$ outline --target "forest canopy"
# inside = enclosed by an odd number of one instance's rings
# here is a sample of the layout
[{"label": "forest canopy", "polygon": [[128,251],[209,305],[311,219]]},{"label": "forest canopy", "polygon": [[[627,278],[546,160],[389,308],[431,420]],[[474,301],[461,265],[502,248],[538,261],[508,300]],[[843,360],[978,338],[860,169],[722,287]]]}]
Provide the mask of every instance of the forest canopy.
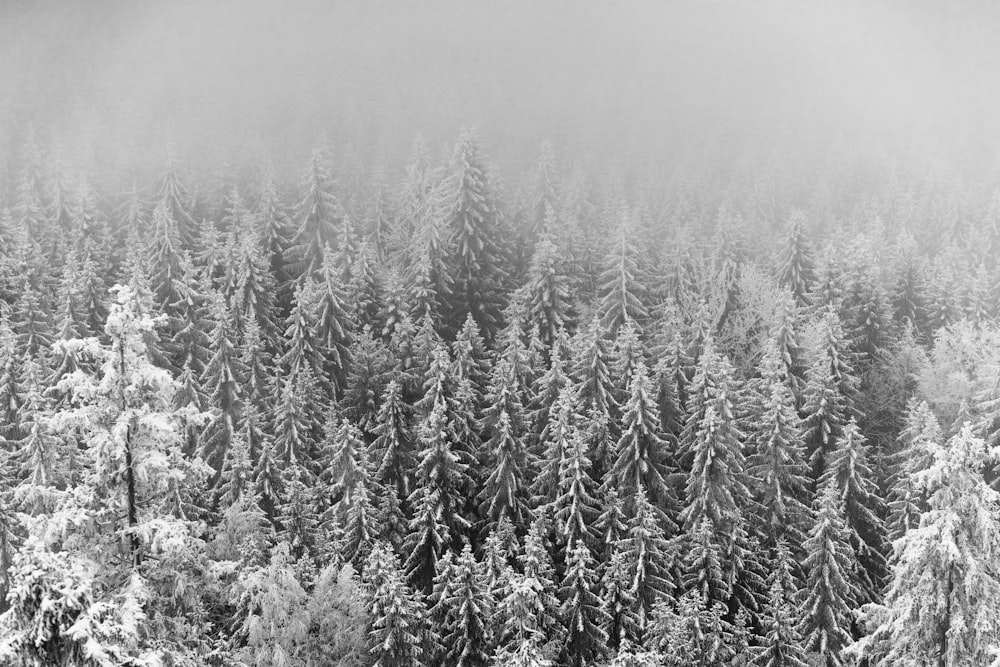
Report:
[{"label": "forest canopy", "polygon": [[[1000,448],[1000,181],[982,37],[990,10],[969,2],[950,9],[885,2],[823,6],[638,3],[635,16],[597,3],[512,5],[508,14],[440,1],[404,8],[388,3],[198,4],[96,3],[90,7],[4,6],[0,117],[0,665],[690,666],[991,665],[1000,653],[1000,512],[996,469]],[[54,44],[78,27],[80,40]]]}]

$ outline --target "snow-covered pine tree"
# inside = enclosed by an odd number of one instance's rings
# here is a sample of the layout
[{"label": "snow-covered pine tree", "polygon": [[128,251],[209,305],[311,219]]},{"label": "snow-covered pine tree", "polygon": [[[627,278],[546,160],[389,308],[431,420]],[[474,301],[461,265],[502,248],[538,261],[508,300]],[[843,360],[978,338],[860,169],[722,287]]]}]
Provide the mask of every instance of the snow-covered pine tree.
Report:
[{"label": "snow-covered pine tree", "polygon": [[[641,486],[645,490],[649,499],[672,524],[677,502],[668,481],[675,469],[668,447],[668,442],[660,433],[660,419],[650,379],[644,363],[639,362],[628,381],[628,398],[622,408],[622,433],[615,447],[614,461],[603,482],[613,485],[625,501],[627,514],[634,514],[635,496]],[[673,532],[671,528],[665,528],[669,534]]]},{"label": "snow-covered pine tree", "polygon": [[206,426],[201,439],[201,458],[216,470],[221,472],[222,464],[239,423],[243,407],[242,387],[246,373],[236,346],[236,333],[231,311],[221,293],[213,292],[209,297],[213,323],[210,346],[212,353],[200,381],[201,386],[206,395],[213,414]]},{"label": "snow-covered pine tree", "polygon": [[804,419],[809,460],[815,476],[819,477],[825,469],[827,458],[831,453],[845,426],[855,412],[854,403],[858,385],[851,362],[848,341],[837,313],[831,306],[819,312],[815,342],[809,352],[810,363],[803,395],[802,412]]},{"label": "snow-covered pine tree", "polygon": [[915,483],[914,475],[930,467],[935,444],[942,442],[944,435],[936,417],[926,402],[911,398],[903,428],[898,438],[899,450],[892,458],[894,464],[888,501],[889,511],[885,526],[891,543],[900,538],[910,529],[919,526],[921,513],[927,510],[925,492]]},{"label": "snow-covered pine tree", "polygon": [[914,474],[914,481],[927,495],[928,510],[921,515],[919,526],[912,527],[895,543],[891,578],[883,604],[868,605],[862,618],[871,633],[849,648],[848,654],[889,666],[922,664],[947,665],[995,664],[1000,647],[1000,529],[997,513],[1000,496],[983,478],[983,471],[997,456],[967,425],[946,444],[928,443],[934,454],[930,467]]},{"label": "snow-covered pine tree", "polygon": [[325,258],[316,271],[318,275],[317,289],[311,307],[312,337],[314,346],[322,359],[321,385],[325,387],[329,386],[329,397],[338,399],[342,394],[350,363],[350,354],[349,349],[353,336],[354,323],[350,320],[346,303],[346,296],[335,269],[332,253],[325,251]]},{"label": "snow-covered pine tree", "polygon": [[414,444],[411,429],[411,407],[402,400],[401,386],[397,380],[391,380],[381,398],[381,403],[372,433],[375,437],[369,448],[369,458],[373,464],[375,480],[386,487],[396,489],[399,497],[406,498],[410,495],[412,474],[415,466]]},{"label": "snow-covered pine tree", "polygon": [[547,348],[551,348],[557,339],[558,331],[572,326],[573,310],[568,277],[564,268],[562,258],[551,234],[545,233],[537,241],[528,274],[528,313],[529,323],[535,327],[542,342]]},{"label": "snow-covered pine tree", "polygon": [[769,578],[769,599],[763,615],[763,628],[766,633],[760,646],[755,647],[751,664],[755,667],[808,667],[807,659],[798,630],[796,600],[798,591],[795,586],[792,561],[787,546],[780,540],[774,550],[774,557],[771,574]]},{"label": "snow-covered pine tree", "polygon": [[839,667],[846,664],[841,651],[852,642],[851,627],[851,611],[859,594],[853,578],[859,567],[850,544],[850,535],[844,519],[842,505],[836,485],[828,484],[823,486],[816,500],[816,520],[804,545],[805,552],[806,586],[800,626],[806,649],[823,667]]},{"label": "snow-covered pine tree", "polygon": [[633,514],[628,526],[628,531],[621,544],[628,564],[631,577],[630,595],[636,602],[637,631],[640,637],[644,636],[650,620],[650,615],[656,602],[673,591],[674,585],[670,578],[677,559],[674,545],[668,540],[663,527],[662,513],[650,503],[644,488],[641,484],[635,493]]},{"label": "snow-covered pine tree", "polygon": [[773,340],[766,345],[760,368],[760,378],[751,385],[750,415],[745,421],[752,453],[747,463],[747,470],[755,501],[760,507],[751,520],[764,548],[771,548],[782,539],[792,544],[801,544],[813,520],[807,503],[809,483],[808,468],[805,460],[801,422],[795,408],[795,399],[787,381],[787,367],[782,359],[780,346]]},{"label": "snow-covered pine tree", "polygon": [[554,501],[552,505],[552,513],[564,555],[568,557],[579,543],[591,548],[598,546],[603,547],[597,538],[596,527],[600,511],[599,501],[597,497],[597,485],[590,475],[590,461],[586,453],[586,445],[575,428],[568,432],[566,444],[559,466],[559,474]]},{"label": "snow-covered pine tree", "polygon": [[887,573],[885,552],[886,548],[886,536],[882,518],[885,512],[885,505],[873,471],[868,462],[868,449],[856,421],[852,418],[845,427],[836,448],[828,458],[826,470],[820,480],[821,486],[832,485],[837,489],[850,539],[850,544],[862,568],[854,573],[860,591],[863,595],[856,604],[878,600]]},{"label": "snow-covered pine tree", "polygon": [[650,316],[645,305],[646,293],[639,274],[639,251],[635,234],[630,217],[626,215],[616,226],[614,245],[604,260],[597,284],[600,301],[598,313],[603,329],[611,335],[615,335],[621,325],[630,319],[640,325],[644,325]]},{"label": "snow-covered pine tree", "polygon": [[812,247],[805,230],[805,217],[801,211],[796,210],[791,213],[788,221],[786,235],[779,255],[778,279],[780,284],[791,291],[798,305],[807,305],[807,296],[810,292],[815,278],[815,266]]},{"label": "snow-covered pine tree", "polygon": [[589,549],[584,543],[580,542],[571,548],[567,557],[566,571],[560,590],[560,596],[563,600],[562,613],[567,632],[563,652],[564,663],[573,667],[585,667],[593,664],[603,656],[607,649],[607,635],[605,630],[610,619],[602,607],[597,593],[598,583],[595,573],[595,565]]},{"label": "snow-covered pine tree", "polygon": [[485,667],[493,650],[490,640],[493,632],[489,625],[495,603],[486,584],[482,566],[474,557],[470,545],[466,544],[451,568],[451,580],[446,593],[437,604],[441,607],[442,626],[439,632],[446,654],[443,664],[459,667]]},{"label": "snow-covered pine tree", "polygon": [[167,163],[159,184],[155,199],[157,208],[162,208],[176,224],[176,238],[182,249],[195,249],[198,236],[198,226],[191,213],[193,199],[181,178],[177,155],[173,145],[167,147]]},{"label": "snow-covered pine tree", "polygon": [[468,487],[468,467],[453,450],[452,434],[443,402],[438,402],[420,426],[418,435],[421,446],[414,490],[408,500],[414,511],[404,549],[408,556],[404,567],[414,585],[423,590],[429,590],[436,570],[436,563],[445,548],[463,543],[469,524],[459,511],[464,502],[459,490]]},{"label": "snow-covered pine tree", "polygon": [[502,284],[506,277],[503,272],[504,249],[500,213],[494,184],[477,139],[472,132],[463,131],[454,147],[447,197],[447,224],[454,248],[448,259],[454,281],[447,315],[448,329],[457,331],[467,315],[472,315],[486,340],[493,341],[501,326],[501,294]]},{"label": "snow-covered pine tree", "polygon": [[426,624],[426,611],[419,596],[407,586],[401,573],[396,556],[385,543],[377,543],[369,556],[364,572],[364,579],[370,592],[368,598],[370,629],[368,633],[368,651],[374,667],[424,667]]},{"label": "snow-covered pine tree", "polygon": [[320,136],[312,150],[299,187],[302,198],[296,207],[295,216],[296,233],[286,255],[289,260],[286,268],[295,277],[310,277],[321,268],[324,260],[326,246],[336,246],[338,229],[344,215],[342,207],[333,190],[333,185],[325,136]]}]

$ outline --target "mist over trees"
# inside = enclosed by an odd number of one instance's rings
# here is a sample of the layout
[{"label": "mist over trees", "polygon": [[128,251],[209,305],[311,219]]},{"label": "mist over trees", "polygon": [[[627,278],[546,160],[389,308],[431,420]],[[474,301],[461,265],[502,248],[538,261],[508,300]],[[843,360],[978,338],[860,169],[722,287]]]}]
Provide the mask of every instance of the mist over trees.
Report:
[{"label": "mist over trees", "polygon": [[101,1],[88,6],[4,6],[0,117],[0,665],[688,666],[991,665],[1000,657],[997,464],[1000,427],[1000,190],[986,34],[995,17],[985,5],[732,3],[607,5],[430,3],[128,4]]}]

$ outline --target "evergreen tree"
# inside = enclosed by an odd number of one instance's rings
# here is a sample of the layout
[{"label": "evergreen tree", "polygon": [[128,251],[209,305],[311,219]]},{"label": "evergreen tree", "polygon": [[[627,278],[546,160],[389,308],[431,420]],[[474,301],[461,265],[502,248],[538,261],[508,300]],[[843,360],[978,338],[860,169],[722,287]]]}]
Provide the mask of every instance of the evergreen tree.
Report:
[{"label": "evergreen tree", "polygon": [[401,497],[409,497],[412,472],[415,464],[410,422],[411,416],[411,409],[402,399],[401,385],[393,379],[386,387],[372,434],[376,437],[371,444],[369,457],[373,462],[376,481],[388,487],[395,488]]},{"label": "evergreen tree", "polygon": [[865,596],[859,601],[874,601],[878,598],[886,572],[885,549],[885,530],[881,517],[886,511],[872,470],[868,463],[868,452],[864,436],[860,432],[856,422],[853,418],[845,427],[837,448],[832,454],[820,483],[834,485],[842,504],[851,544],[862,569],[855,573],[859,587]]},{"label": "evergreen tree", "polygon": [[674,587],[669,575],[675,564],[674,549],[666,538],[660,513],[650,504],[644,489],[641,485],[635,495],[635,509],[622,545],[629,565],[631,577],[630,595],[637,601],[637,629],[641,636],[648,626],[653,605],[663,596],[669,595]]},{"label": "evergreen tree", "polygon": [[600,510],[598,502],[596,485],[589,473],[590,462],[587,457],[585,444],[577,432],[570,432],[568,446],[560,463],[558,486],[552,512],[567,558],[579,543],[589,547],[597,543],[595,529]]},{"label": "evergreen tree", "polygon": [[928,510],[920,517],[920,524],[907,531],[894,545],[892,578],[883,604],[868,606],[863,617],[871,633],[850,648],[849,653],[888,665],[943,664],[990,664],[996,657],[1000,632],[1000,574],[997,570],[1000,524],[995,517],[1000,495],[984,481],[983,472],[992,454],[967,425],[945,445],[932,442],[933,462],[928,469],[915,474],[915,483],[927,493]]},{"label": "evergreen tree", "polygon": [[415,585],[427,590],[433,578],[437,561],[444,549],[453,544],[461,544],[469,525],[459,511],[462,504],[460,491],[468,485],[468,467],[453,450],[451,429],[448,423],[443,403],[439,402],[420,426],[419,439],[422,446],[416,477],[416,485],[408,501],[415,508],[404,550],[409,554],[405,567]]},{"label": "evergreen tree", "polygon": [[374,667],[423,667],[425,626],[426,613],[420,599],[406,584],[401,574],[395,554],[383,543],[378,543],[367,559],[365,570],[365,579],[371,592],[369,597],[368,608],[371,625],[368,635],[368,651]]},{"label": "evergreen tree", "polygon": [[598,313],[603,329],[613,335],[617,333],[619,327],[627,321],[631,320],[641,324],[646,322],[649,316],[644,303],[646,295],[639,276],[637,240],[631,228],[630,220],[624,220],[618,225],[614,247],[605,260],[598,281],[598,289],[601,301]]},{"label": "evergreen tree", "polygon": [[808,663],[797,627],[795,601],[797,591],[794,586],[793,576],[791,570],[792,566],[787,548],[783,542],[779,542],[775,550],[774,566],[769,581],[769,598],[763,619],[766,632],[762,645],[756,648],[751,665],[758,667],[808,667]]},{"label": "evergreen tree", "polygon": [[817,338],[810,355],[811,361],[803,394],[803,411],[806,430],[806,440],[814,475],[819,476],[824,471],[827,459],[854,411],[853,403],[858,383],[849,359],[846,339],[837,313],[830,308],[822,313],[818,326]]},{"label": "evergreen tree", "polygon": [[[180,248],[193,249],[196,245],[198,234],[198,226],[191,214],[192,198],[180,177],[176,154],[173,147],[169,145],[166,168],[160,182],[156,195],[157,209],[161,209],[176,223],[176,239],[180,244]],[[154,212],[154,221],[157,214]]]},{"label": "evergreen tree", "polygon": [[901,537],[910,529],[918,526],[921,514],[927,509],[925,493],[915,484],[914,475],[930,467],[932,460],[933,446],[943,440],[943,431],[926,401],[918,402],[914,398],[908,407],[905,423],[898,440],[900,448],[892,460],[894,470],[889,493],[889,513],[886,523],[888,537],[892,542]]},{"label": "evergreen tree", "polygon": [[823,665],[833,667],[845,664],[840,652],[851,642],[851,609],[857,597],[857,591],[851,579],[858,568],[851,548],[837,487],[828,483],[822,489],[817,499],[817,518],[804,545],[807,555],[805,563],[807,574],[805,599],[800,629],[807,650],[816,654]]},{"label": "evergreen tree", "polygon": [[747,423],[752,452],[747,467],[755,499],[762,511],[757,514],[758,532],[763,539],[762,547],[772,547],[782,538],[792,544],[801,544],[812,520],[806,501],[809,486],[808,469],[804,459],[801,424],[795,409],[794,397],[786,381],[786,367],[780,357],[780,348],[773,342],[766,347],[760,367],[761,378],[753,388],[754,396],[750,406],[752,414]]},{"label": "evergreen tree", "polygon": [[571,324],[572,306],[567,277],[553,236],[545,234],[537,241],[528,274],[529,304],[529,321],[538,330],[541,341],[550,349],[554,344],[560,329],[566,328]]},{"label": "evergreen tree", "polygon": [[793,211],[789,220],[785,239],[779,255],[778,279],[780,284],[791,291],[795,299],[799,305],[805,305],[815,279],[815,269],[812,248],[804,228],[805,222],[805,216],[799,211]]},{"label": "evergreen tree", "polygon": [[318,290],[312,305],[313,343],[323,361],[321,377],[328,378],[322,383],[331,385],[331,397],[341,397],[350,363],[349,347],[351,343],[353,326],[349,319],[343,290],[335,274],[331,253],[326,253],[326,258],[318,269],[321,278],[318,283]]},{"label": "evergreen tree", "polygon": [[469,132],[462,132],[453,152],[450,190],[447,195],[448,207],[448,225],[454,246],[453,253],[449,259],[455,281],[450,298],[449,320],[451,331],[457,330],[467,315],[471,314],[487,340],[492,341],[500,327],[502,305],[500,299],[502,282],[505,278],[503,265],[504,255],[502,229],[495,188],[486,163],[475,136]]},{"label": "evergreen tree", "polygon": [[465,667],[485,666],[492,651],[489,640],[490,635],[489,620],[494,602],[489,595],[481,565],[475,560],[470,547],[467,543],[451,569],[451,581],[446,594],[438,603],[443,609],[442,643],[447,651],[444,664]]},{"label": "evergreen tree", "polygon": [[245,373],[235,345],[235,336],[230,311],[221,294],[215,293],[211,296],[214,325],[211,340],[212,355],[207,364],[200,383],[208,398],[213,414],[202,436],[202,459],[217,470],[221,470],[222,464],[238,425],[243,405],[241,386]]},{"label": "evergreen tree", "polygon": [[342,206],[334,194],[325,137],[321,137],[313,148],[299,187],[302,198],[297,205],[295,215],[296,232],[287,253],[289,260],[287,268],[294,277],[310,277],[323,266],[327,246],[336,246],[338,228],[343,218]]},{"label": "evergreen tree", "polygon": [[564,659],[567,664],[577,667],[594,664],[606,651],[607,635],[604,630],[609,620],[602,608],[596,591],[597,581],[594,572],[594,563],[589,550],[585,544],[579,543],[572,548],[567,559],[566,572],[560,590],[560,596],[563,600],[563,616],[567,628],[566,643],[564,647]]},{"label": "evergreen tree", "polygon": [[613,484],[625,498],[627,506],[631,508],[634,496],[640,487],[644,488],[655,505],[672,508],[677,503],[667,483],[672,470],[666,441],[659,432],[660,419],[645,364],[639,362],[629,381],[629,398],[623,407],[622,434],[615,448],[615,460],[604,483]]}]

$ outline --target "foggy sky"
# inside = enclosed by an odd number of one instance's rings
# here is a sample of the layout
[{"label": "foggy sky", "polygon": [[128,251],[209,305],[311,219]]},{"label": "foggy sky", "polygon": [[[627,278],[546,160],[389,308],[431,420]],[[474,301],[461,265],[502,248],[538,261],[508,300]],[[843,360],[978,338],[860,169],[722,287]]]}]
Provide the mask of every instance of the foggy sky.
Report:
[{"label": "foggy sky", "polygon": [[172,140],[184,154],[232,161],[265,147],[280,164],[299,165],[322,127],[343,159],[376,166],[404,161],[414,138],[420,132],[436,154],[446,150],[462,126],[477,128],[492,157],[511,170],[533,158],[542,139],[551,137],[560,155],[595,164],[666,159],[707,145],[821,152],[829,144],[852,142],[872,150],[935,150],[976,162],[992,160],[1000,133],[995,10],[989,2],[859,1],[835,2],[709,0],[704,2],[421,1],[327,2],[7,2],[0,3],[0,126],[9,143],[30,124],[44,138],[64,147],[75,161],[115,168],[162,159],[164,145]]}]

